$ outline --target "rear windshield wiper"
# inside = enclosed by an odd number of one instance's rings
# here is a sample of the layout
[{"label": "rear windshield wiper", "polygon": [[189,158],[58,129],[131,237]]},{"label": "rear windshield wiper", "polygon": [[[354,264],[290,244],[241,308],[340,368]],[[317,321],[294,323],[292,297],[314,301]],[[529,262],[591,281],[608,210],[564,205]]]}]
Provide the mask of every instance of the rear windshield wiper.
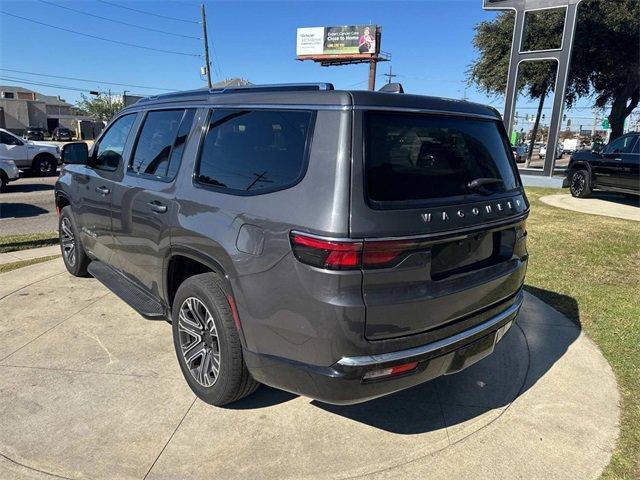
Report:
[{"label": "rear windshield wiper", "polygon": [[484,177],[480,177],[482,178],[477,178],[473,180],[467,184],[468,188],[473,190],[477,190],[482,193],[486,191],[483,187],[489,185],[498,184],[502,184],[503,180],[498,178],[488,177],[490,178]]}]

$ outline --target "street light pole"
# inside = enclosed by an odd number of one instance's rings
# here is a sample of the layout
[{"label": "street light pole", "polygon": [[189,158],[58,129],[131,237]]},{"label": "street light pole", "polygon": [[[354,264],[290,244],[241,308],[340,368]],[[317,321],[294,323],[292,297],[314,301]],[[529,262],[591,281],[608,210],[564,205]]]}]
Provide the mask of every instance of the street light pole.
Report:
[{"label": "street light pole", "polygon": [[207,77],[208,87],[210,90],[212,87],[212,83],[210,69],[209,49],[208,42],[208,36],[207,31],[206,20],[205,5],[201,3],[201,13],[203,33],[204,49],[205,58],[206,66],[206,73]]}]

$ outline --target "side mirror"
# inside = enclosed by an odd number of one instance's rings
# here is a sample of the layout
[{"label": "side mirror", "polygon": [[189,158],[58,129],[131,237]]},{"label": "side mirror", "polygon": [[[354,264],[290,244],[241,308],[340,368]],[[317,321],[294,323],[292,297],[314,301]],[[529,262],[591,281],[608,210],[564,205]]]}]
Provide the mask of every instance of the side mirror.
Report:
[{"label": "side mirror", "polygon": [[74,142],[72,143],[68,143],[63,146],[61,152],[61,157],[64,164],[69,164],[88,165],[88,147],[86,143],[82,142]]}]

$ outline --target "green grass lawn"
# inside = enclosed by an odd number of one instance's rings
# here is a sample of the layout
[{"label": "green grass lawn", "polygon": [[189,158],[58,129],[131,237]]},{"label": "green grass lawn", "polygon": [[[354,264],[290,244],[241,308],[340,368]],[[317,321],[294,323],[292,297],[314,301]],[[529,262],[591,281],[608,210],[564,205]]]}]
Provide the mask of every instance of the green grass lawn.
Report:
[{"label": "green grass lawn", "polygon": [[[539,201],[540,197],[549,194],[557,194],[559,190],[528,188],[527,194],[531,204],[531,214],[528,221],[528,247],[530,258],[526,281],[531,291],[573,320],[580,323],[583,329],[599,346],[615,372],[622,398],[621,436],[611,462],[603,474],[604,479],[640,479],[640,222],[636,222],[574,212],[549,206]],[[579,316],[569,302],[563,296],[572,297],[578,304]]]},{"label": "green grass lawn", "polygon": [[39,233],[16,235],[0,236],[0,253],[4,253],[14,251],[40,247],[54,245],[58,243],[58,232],[46,232],[44,233]]}]

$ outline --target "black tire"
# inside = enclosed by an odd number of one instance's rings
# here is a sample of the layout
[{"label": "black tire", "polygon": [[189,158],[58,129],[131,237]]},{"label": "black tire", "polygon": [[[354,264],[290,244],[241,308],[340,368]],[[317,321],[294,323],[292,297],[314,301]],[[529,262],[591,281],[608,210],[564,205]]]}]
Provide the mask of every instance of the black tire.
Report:
[{"label": "black tire", "polygon": [[41,176],[52,176],[57,174],[57,162],[56,158],[51,155],[42,155],[34,160],[32,171]]},{"label": "black tire", "polygon": [[[234,402],[254,392],[260,384],[251,377],[244,361],[240,339],[227,298],[224,285],[216,274],[206,273],[190,277],[181,284],[174,298],[172,312],[172,326],[174,345],[179,364],[186,381],[194,393],[205,402],[216,406],[220,406]],[[218,365],[217,375],[215,370],[216,354]]]},{"label": "black tire", "polygon": [[[85,251],[80,241],[76,224],[70,206],[65,206],[61,211],[59,219],[59,240],[63,261],[68,272],[77,277],[83,277],[88,276],[87,270],[90,260]],[[73,247],[74,255],[71,255],[71,247]],[[72,234],[70,239],[69,231]]]},{"label": "black tire", "polygon": [[0,193],[1,193],[5,192],[7,184],[8,184],[8,179],[4,171],[0,170]]},{"label": "black tire", "polygon": [[588,171],[583,169],[576,169],[578,170],[573,170],[569,178],[569,189],[572,196],[578,198],[584,198],[590,196],[592,192],[592,188],[590,175]]}]

